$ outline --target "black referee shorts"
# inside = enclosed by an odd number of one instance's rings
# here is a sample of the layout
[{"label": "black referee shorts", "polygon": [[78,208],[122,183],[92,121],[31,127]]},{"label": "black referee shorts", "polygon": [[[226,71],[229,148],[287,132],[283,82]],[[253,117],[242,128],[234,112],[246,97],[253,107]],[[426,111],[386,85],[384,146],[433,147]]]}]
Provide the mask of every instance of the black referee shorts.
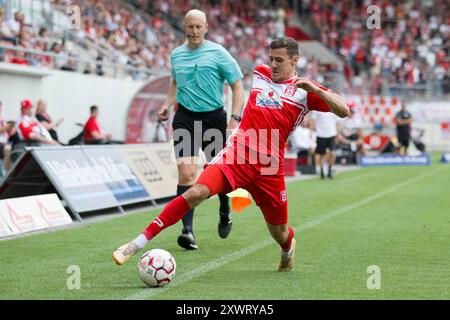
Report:
[{"label": "black referee shorts", "polygon": [[326,138],[317,137],[316,142],[317,144],[316,149],[316,153],[322,155],[326,154],[326,149],[328,149],[331,151],[337,150],[336,149],[335,135],[334,137]]},{"label": "black referee shorts", "polygon": [[173,130],[175,153],[176,158],[178,158],[198,156],[200,147],[204,151],[208,162],[212,160],[224,147],[226,140],[227,118],[227,114],[223,108],[208,112],[194,112],[180,105],[175,113],[172,125]]}]

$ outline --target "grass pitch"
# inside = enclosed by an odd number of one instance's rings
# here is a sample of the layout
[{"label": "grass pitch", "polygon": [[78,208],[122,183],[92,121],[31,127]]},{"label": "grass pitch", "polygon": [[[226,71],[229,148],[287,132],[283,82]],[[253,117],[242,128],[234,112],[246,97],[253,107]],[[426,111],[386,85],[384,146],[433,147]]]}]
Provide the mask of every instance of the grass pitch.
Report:
[{"label": "grass pitch", "polygon": [[[174,281],[165,288],[147,289],[136,274],[138,255],[123,267],[116,266],[111,259],[111,252],[118,246],[132,239],[157,215],[157,211],[134,214],[98,223],[10,240],[0,241],[0,299],[425,299],[450,299],[450,165],[438,164],[435,157],[435,165],[423,167],[398,167],[366,168],[356,171],[339,174],[334,181],[316,179],[288,184],[290,223],[296,230],[297,248],[296,265],[290,273],[276,273],[280,249],[271,238],[258,208],[253,205],[242,213],[234,215],[233,230],[228,239],[222,240],[217,236],[218,210],[218,198],[211,199],[196,209],[194,224],[199,251],[185,251],[177,246],[176,240],[181,228],[181,222],[163,232],[145,248],[162,248],[172,253],[177,261],[177,271]],[[81,274],[81,289],[68,290],[68,266],[79,266]],[[381,289],[368,289],[368,266],[379,266]]]}]

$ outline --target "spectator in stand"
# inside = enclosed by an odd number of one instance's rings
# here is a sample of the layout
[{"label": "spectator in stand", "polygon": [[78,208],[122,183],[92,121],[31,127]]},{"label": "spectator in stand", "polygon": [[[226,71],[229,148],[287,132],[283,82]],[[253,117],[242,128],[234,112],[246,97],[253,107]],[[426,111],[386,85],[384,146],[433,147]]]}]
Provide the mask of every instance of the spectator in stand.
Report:
[{"label": "spectator in stand", "polygon": [[95,68],[95,72],[98,76],[102,76],[104,75],[103,66],[103,58],[100,54],[96,59],[97,63]]},{"label": "spectator in stand", "polygon": [[54,122],[50,116],[47,112],[47,103],[43,100],[39,100],[37,104],[36,111],[36,115],[35,113],[36,118],[41,124],[44,127],[48,130],[52,139],[59,142],[58,136],[56,131],[55,128],[56,128],[62,123],[64,119],[62,118],[61,118]]},{"label": "spectator in stand", "polygon": [[7,22],[11,37],[14,38],[16,43],[18,42],[18,38],[20,34],[24,21],[24,16],[23,14],[19,12],[15,12],[13,17]]},{"label": "spectator in stand", "polygon": [[330,112],[319,112],[313,111],[311,117],[314,121],[316,132],[316,162],[320,167],[320,175],[321,179],[325,179],[325,175],[323,165],[325,159],[328,164],[328,169],[327,178],[332,179],[333,177],[332,168],[335,162],[336,156],[336,145],[337,127],[337,123],[338,119],[336,115]]},{"label": "spectator in stand", "polygon": [[63,45],[59,42],[54,42],[52,46],[50,51],[55,54],[58,54],[58,57],[53,58],[53,64],[52,62],[53,67],[57,69],[61,69],[65,64],[66,63],[66,59],[64,58]]},{"label": "spectator in stand", "polygon": [[65,64],[59,69],[65,71],[73,72],[77,71],[77,59],[76,61],[74,55],[69,54],[69,55],[68,59],[67,59]]},{"label": "spectator in stand", "polygon": [[14,35],[10,28],[8,23],[5,19],[5,14],[4,10],[1,6],[0,9],[0,41],[3,41],[8,42],[9,46],[15,44],[16,40]]},{"label": "spectator in stand", "polygon": [[38,34],[40,39],[45,40],[49,38],[49,33],[47,28],[43,27],[40,28]]},{"label": "spectator in stand", "polygon": [[19,36],[19,46],[26,49],[32,49],[35,47],[35,43],[32,35],[31,32],[28,27],[22,27]]},{"label": "spectator in stand", "polygon": [[33,105],[31,101],[27,99],[21,101],[21,116],[16,126],[18,136],[21,141],[32,142],[37,143],[41,145],[56,145],[59,143],[57,141],[53,140],[50,134],[45,127],[41,125],[39,121],[33,115]]},{"label": "spectator in stand", "polygon": [[3,162],[3,168],[0,166],[0,177],[4,173],[3,169],[7,171],[10,169],[11,162],[10,161],[11,146],[9,143],[9,138],[14,128],[14,122],[6,122],[2,117],[2,108],[3,106],[0,100],[0,158]]},{"label": "spectator in stand", "polygon": [[102,127],[98,120],[99,112],[99,108],[94,105],[90,107],[90,116],[86,123],[84,127],[84,138],[86,144],[120,144],[124,143],[120,141],[111,140],[112,134],[105,132]]}]

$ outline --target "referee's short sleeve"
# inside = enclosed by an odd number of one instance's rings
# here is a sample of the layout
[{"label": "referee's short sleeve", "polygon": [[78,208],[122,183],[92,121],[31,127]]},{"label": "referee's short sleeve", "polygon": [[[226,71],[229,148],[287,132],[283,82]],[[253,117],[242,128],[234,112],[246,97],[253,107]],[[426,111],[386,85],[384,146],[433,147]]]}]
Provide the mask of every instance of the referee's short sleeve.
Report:
[{"label": "referee's short sleeve", "polygon": [[219,67],[221,72],[228,84],[231,84],[243,78],[242,72],[238,64],[228,51],[222,47],[221,47],[219,51],[220,52],[218,56],[219,60],[218,61]]}]

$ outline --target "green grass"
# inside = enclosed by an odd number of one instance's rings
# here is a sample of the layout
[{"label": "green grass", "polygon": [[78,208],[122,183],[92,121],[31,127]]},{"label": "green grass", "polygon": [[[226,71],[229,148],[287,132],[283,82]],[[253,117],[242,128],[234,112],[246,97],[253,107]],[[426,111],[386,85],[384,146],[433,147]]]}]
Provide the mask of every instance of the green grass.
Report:
[{"label": "green grass", "polygon": [[[134,214],[111,220],[69,229],[0,242],[0,299],[114,299],[137,298],[166,299],[450,299],[450,167],[436,163],[427,167],[402,167],[368,168],[338,175],[334,181],[308,180],[288,184],[290,224],[296,228],[297,258],[295,268],[289,273],[275,273],[279,257],[279,247],[271,241],[263,219],[255,205],[240,214],[234,214],[234,225],[230,238],[223,240],[217,236],[217,199],[208,200],[196,210],[195,225],[196,236],[200,247],[198,251],[184,251],[177,246],[176,239],[181,228],[180,223],[159,235],[146,249],[164,248],[173,254],[178,265],[174,282],[162,289],[146,289],[136,274],[137,257],[122,267],[115,266],[111,259],[112,249],[133,238],[156,216],[157,212]],[[81,270],[81,290],[70,290],[66,288],[67,268],[71,265],[78,265]],[[381,271],[381,289],[369,290],[366,285],[369,275],[366,269],[371,265],[378,265]],[[222,264],[190,277],[192,270],[201,270],[219,258]],[[247,254],[227,260],[227,256],[249,247]]]}]

